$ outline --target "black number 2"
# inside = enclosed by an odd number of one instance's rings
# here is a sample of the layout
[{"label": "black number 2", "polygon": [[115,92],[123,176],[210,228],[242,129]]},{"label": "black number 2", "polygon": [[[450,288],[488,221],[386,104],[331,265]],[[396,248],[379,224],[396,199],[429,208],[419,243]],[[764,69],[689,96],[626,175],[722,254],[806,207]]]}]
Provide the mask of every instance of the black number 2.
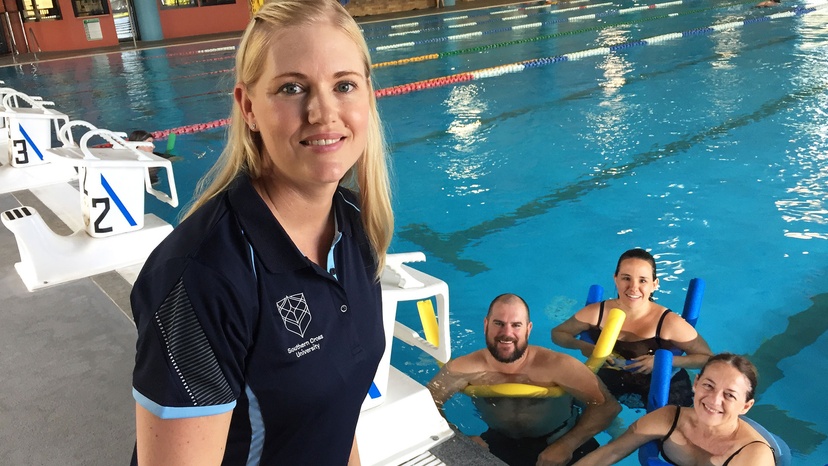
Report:
[{"label": "black number 2", "polygon": [[94,231],[97,233],[107,233],[112,231],[114,229],[111,227],[101,228],[100,224],[105,217],[108,213],[110,209],[110,199],[105,197],[106,198],[92,198],[92,207],[95,208],[99,204],[103,204],[103,210],[97,218],[94,223]]}]

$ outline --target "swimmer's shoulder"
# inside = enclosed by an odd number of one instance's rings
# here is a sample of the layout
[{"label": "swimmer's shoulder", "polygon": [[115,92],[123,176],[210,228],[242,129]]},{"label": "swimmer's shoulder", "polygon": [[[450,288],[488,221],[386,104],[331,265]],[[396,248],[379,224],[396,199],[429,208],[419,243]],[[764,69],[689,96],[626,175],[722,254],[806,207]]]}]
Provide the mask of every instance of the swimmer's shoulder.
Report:
[{"label": "swimmer's shoulder", "polygon": [[553,364],[556,366],[563,365],[575,365],[573,364],[584,365],[579,360],[567,354],[544,347],[531,345],[534,354],[533,357],[533,365],[540,365],[548,367]]},{"label": "swimmer's shoulder", "polygon": [[485,349],[481,349],[468,354],[451,359],[445,366],[446,370],[451,372],[468,374],[473,373],[483,372],[487,370],[485,357],[484,353]]},{"label": "swimmer's shoulder", "polygon": [[[600,312],[601,306],[603,302],[598,302],[589,304],[577,311],[573,316],[577,320],[583,323],[590,325],[596,325]],[[605,313],[609,310],[605,309]]]},{"label": "swimmer's shoulder", "polygon": [[660,336],[663,339],[678,341],[686,341],[695,337],[698,333],[696,329],[691,325],[680,315],[675,312],[671,311],[665,316]]}]

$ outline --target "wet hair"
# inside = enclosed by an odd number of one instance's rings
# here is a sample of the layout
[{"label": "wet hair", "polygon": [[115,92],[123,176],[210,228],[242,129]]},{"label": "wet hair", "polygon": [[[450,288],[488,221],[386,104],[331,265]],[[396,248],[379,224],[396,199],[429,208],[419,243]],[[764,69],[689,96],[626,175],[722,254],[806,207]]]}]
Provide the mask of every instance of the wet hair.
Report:
[{"label": "wet hair", "polygon": [[[368,47],[359,27],[351,15],[335,0],[272,0],[264,3],[248,24],[240,42],[235,59],[236,85],[251,89],[262,77],[270,50],[285,35],[289,35],[298,27],[332,25],[352,40],[360,51],[367,80],[366,84],[369,97],[369,111],[365,150],[357,162],[340,182],[342,186],[357,192],[360,199],[361,219],[378,265],[376,277],[378,279],[384,266],[386,251],[393,236],[393,217],[386,145],[377,108],[375,93],[371,78],[371,64]],[[242,173],[246,173],[254,180],[264,175],[263,139],[249,128],[239,104],[234,101],[227,131],[227,144],[217,162],[198,184],[195,200],[184,217],[188,216],[211,199],[228,188],[234,179]]]},{"label": "wet hair", "polygon": [[145,141],[148,139],[153,137],[152,134],[144,130],[133,130],[128,136],[128,141]]},{"label": "wet hair", "polygon": [[722,353],[712,356],[701,369],[698,376],[701,377],[706,369],[712,364],[718,362],[726,363],[738,370],[741,374],[745,376],[748,381],[750,386],[746,396],[746,401],[753,400],[758,381],[758,372],[755,366],[745,357],[731,353]]},{"label": "wet hair", "polygon": [[531,321],[530,316],[529,307],[525,300],[519,296],[515,294],[511,293],[504,293],[495,297],[490,304],[488,310],[486,318],[490,318],[494,305],[499,303],[510,304],[518,301],[523,304],[527,314],[527,323]]},{"label": "wet hair", "polygon": [[638,259],[646,261],[652,266],[653,280],[657,279],[657,269],[655,259],[650,253],[643,249],[635,248],[626,251],[619,257],[614,275],[617,276],[619,272],[622,262],[628,259]]},{"label": "wet hair", "polygon": [[[657,279],[656,264],[654,257],[650,253],[643,249],[635,248],[626,251],[619,257],[614,275],[617,278],[622,262],[628,259],[639,259],[648,262],[651,266],[653,275],[652,279],[655,281]],[[654,293],[651,293],[647,300],[654,301]]]}]

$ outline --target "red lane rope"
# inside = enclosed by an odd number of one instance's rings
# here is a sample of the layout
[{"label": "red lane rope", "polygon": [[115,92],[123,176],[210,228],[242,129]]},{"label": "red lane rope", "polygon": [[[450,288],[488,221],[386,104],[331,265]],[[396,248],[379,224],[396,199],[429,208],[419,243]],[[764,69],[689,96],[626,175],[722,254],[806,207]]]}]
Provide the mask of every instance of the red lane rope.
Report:
[{"label": "red lane rope", "polygon": [[173,133],[177,135],[194,133],[222,127],[228,125],[230,120],[227,118],[209,122],[183,126],[181,127],[157,131],[150,133],[155,141],[167,139],[170,133]]}]

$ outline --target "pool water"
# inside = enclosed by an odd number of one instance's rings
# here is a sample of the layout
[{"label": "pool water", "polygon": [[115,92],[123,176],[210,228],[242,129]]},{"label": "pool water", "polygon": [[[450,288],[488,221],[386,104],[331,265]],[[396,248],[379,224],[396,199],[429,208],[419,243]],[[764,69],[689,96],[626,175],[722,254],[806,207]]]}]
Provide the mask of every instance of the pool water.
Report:
[{"label": "pool water", "polygon": [[[828,266],[825,259],[828,247],[828,32],[826,10],[750,23],[734,29],[693,34],[648,45],[635,45],[641,39],[789,11],[800,3],[759,10],[744,2],[691,2],[620,13],[635,4],[625,1],[603,6],[594,1],[523,10],[526,19],[503,20],[505,7],[469,12],[417,18],[421,25],[390,28],[413,20],[362,24],[372,49],[412,41],[415,45],[373,51],[375,64],[438,53],[439,58],[375,69],[377,89],[492,67],[622,44],[632,46],[576,60],[559,61],[513,73],[381,98],[379,104],[392,152],[397,226],[391,252],[423,251],[429,260],[418,267],[448,282],[451,292],[453,354],[462,355],[483,347],[482,321],[491,298],[504,291],[520,294],[530,305],[534,326],[530,343],[551,347],[550,330],[583,306],[589,284],[598,283],[613,295],[612,275],[618,255],[631,247],[644,247],[656,255],[661,285],[657,301],[680,312],[689,279],[702,276],[707,283],[698,329],[714,350],[747,354],[760,370],[760,384],[751,416],[784,439],[794,451],[795,464],[824,465],[828,460],[828,410],[820,392],[828,380]],[[1,68],[0,77],[11,87],[55,101],[61,111],[109,129],[157,131],[227,118],[231,101],[233,40]],[[222,129],[179,135],[174,149],[176,182],[183,201],[222,149]],[[392,352],[392,363],[424,384],[436,373],[435,361],[399,343]],[[468,399],[457,395],[448,406],[448,417],[468,434],[485,430]],[[447,41],[444,37],[538,22],[542,25]],[[150,199],[147,209],[174,223],[179,211]],[[413,305],[400,311],[398,319],[416,329],[419,325]],[[599,13],[599,18],[565,22],[562,18]],[[624,423],[641,414],[625,408]],[[420,29],[421,33],[387,37],[391,33]],[[484,50],[481,45],[520,42]],[[476,26],[447,27],[475,20]]]}]

